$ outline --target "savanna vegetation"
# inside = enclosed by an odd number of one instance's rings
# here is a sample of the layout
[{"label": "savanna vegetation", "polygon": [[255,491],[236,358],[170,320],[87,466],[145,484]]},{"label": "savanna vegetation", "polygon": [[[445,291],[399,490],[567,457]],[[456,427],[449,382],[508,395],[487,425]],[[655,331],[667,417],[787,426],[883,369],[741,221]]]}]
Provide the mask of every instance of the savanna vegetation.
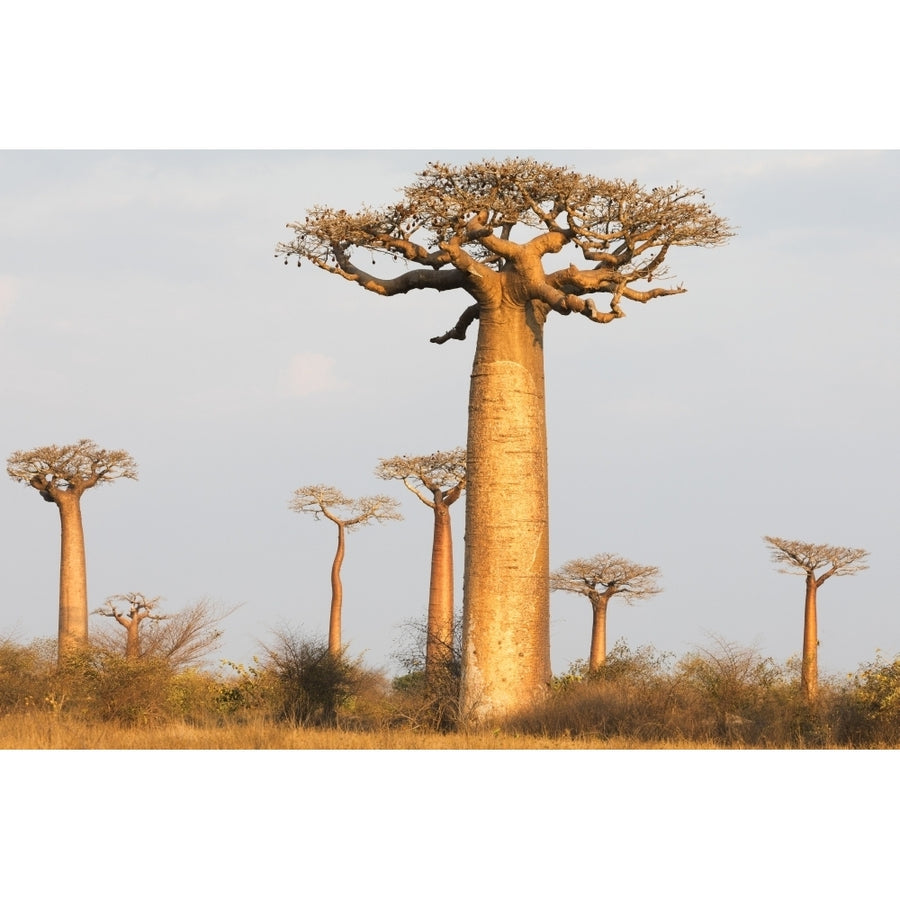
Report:
[{"label": "savanna vegetation", "polygon": [[[554,678],[547,699],[492,729],[457,722],[458,674],[448,670],[443,690],[418,667],[391,680],[359,659],[329,653],[327,641],[284,630],[275,634],[251,665],[223,662],[215,668],[177,667],[158,655],[132,659],[92,645],[57,665],[54,641],[18,642],[10,638],[0,641],[0,748],[212,748],[309,749],[866,748],[895,747],[900,741],[900,659],[876,658],[849,675],[821,680],[815,705],[809,705],[800,689],[800,659],[779,664],[759,651],[718,638],[678,659],[649,646],[633,648],[621,640],[609,651],[604,667],[592,671],[584,661],[574,662],[566,673]],[[406,659],[424,659],[424,643]]]}]

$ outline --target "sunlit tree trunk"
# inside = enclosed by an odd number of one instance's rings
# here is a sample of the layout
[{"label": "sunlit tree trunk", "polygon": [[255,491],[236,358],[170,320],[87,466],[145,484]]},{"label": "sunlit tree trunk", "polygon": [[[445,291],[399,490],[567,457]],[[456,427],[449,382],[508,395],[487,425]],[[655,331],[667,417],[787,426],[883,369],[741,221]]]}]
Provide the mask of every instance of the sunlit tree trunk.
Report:
[{"label": "sunlit tree trunk", "polygon": [[592,610],[593,614],[591,643],[589,661],[589,671],[593,672],[598,670],[604,666],[606,662],[607,634],[607,611],[610,597],[602,595],[598,595],[597,599],[591,599]]},{"label": "sunlit tree trunk", "polygon": [[86,647],[88,642],[88,608],[84,536],[79,494],[73,491],[60,493],[55,499],[59,512],[61,525],[59,626],[59,655],[60,661],[68,653]]},{"label": "sunlit tree trunk", "polygon": [[126,627],[126,639],[125,658],[128,660],[137,660],[140,656],[140,638],[139,631],[142,620],[133,615]]},{"label": "sunlit tree trunk", "polygon": [[342,646],[341,642],[342,590],[342,584],[340,576],[340,571],[345,553],[345,525],[337,523],[338,533],[337,548],[331,571],[331,579],[332,595],[329,626],[329,652],[337,657],[341,652]]},{"label": "sunlit tree trunk", "polygon": [[453,630],[454,604],[452,531],[449,506],[441,499],[441,490],[434,490],[434,529],[428,611],[425,667],[427,676],[440,670],[452,659],[453,647]]},{"label": "sunlit tree trunk", "polygon": [[463,715],[483,720],[519,711],[542,694],[550,681],[549,626],[549,571],[547,453],[543,361],[543,318],[530,301],[517,303],[504,297],[500,302],[482,305],[470,391],[467,455],[468,481],[464,590],[463,685],[461,700]]},{"label": "sunlit tree trunk", "polygon": [[817,584],[814,573],[808,573],[806,579],[806,590],[804,623],[803,646],[801,668],[801,690],[803,695],[808,702],[812,702],[816,699],[818,686],[817,659],[818,638],[817,633],[817,610],[816,606]]}]

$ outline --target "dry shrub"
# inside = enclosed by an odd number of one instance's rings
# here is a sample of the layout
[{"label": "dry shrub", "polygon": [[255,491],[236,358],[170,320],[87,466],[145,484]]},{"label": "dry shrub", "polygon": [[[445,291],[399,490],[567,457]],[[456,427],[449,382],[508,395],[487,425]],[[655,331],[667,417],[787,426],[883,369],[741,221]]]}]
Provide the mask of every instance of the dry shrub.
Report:
[{"label": "dry shrub", "polygon": [[844,744],[865,747],[900,747],[900,655],[889,661],[877,654],[874,660],[861,665],[855,674],[850,677],[844,690],[838,693],[832,705],[832,714],[839,740]]},{"label": "dry shrub", "polygon": [[401,625],[401,646],[391,655],[406,671],[393,680],[391,698],[391,724],[417,729],[446,732],[456,729],[459,724],[459,704],[461,684],[461,648],[462,616],[457,614],[454,621],[452,644],[445,646],[446,658],[442,665],[432,667],[432,671],[426,674],[426,652],[428,633],[427,620],[408,620]]},{"label": "dry shrub", "polygon": [[273,686],[270,699],[275,720],[288,722],[296,726],[335,726],[365,728],[381,715],[378,700],[384,694],[385,680],[382,673],[365,669],[360,658],[352,659],[343,651],[339,654],[330,653],[327,639],[307,637],[289,627],[274,632],[273,640],[266,647],[266,658],[259,676],[270,681]]},{"label": "dry shrub", "polygon": [[620,737],[660,740],[670,736],[671,692],[667,677],[669,654],[659,654],[652,646],[644,646],[632,651],[624,641],[619,641],[610,652],[605,666],[593,672],[589,671],[583,661],[575,662],[566,674],[554,680],[550,697],[527,712],[509,719],[505,727],[528,734],[541,734],[547,736],[574,735],[604,739]]}]

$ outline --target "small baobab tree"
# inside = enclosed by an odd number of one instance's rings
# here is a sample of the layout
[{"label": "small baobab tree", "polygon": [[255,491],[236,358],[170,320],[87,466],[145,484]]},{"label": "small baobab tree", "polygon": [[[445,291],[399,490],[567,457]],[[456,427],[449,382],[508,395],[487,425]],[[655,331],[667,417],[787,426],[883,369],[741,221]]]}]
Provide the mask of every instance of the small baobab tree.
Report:
[{"label": "small baobab tree", "polygon": [[801,691],[806,701],[813,702],[816,698],[818,690],[817,652],[818,648],[817,615],[817,591],[830,577],[852,575],[868,568],[868,551],[862,549],[810,543],[769,536],[765,536],[764,541],[770,547],[772,560],[779,566],[778,571],[787,574],[799,574],[805,576],[806,586],[803,639],[801,663]]},{"label": "small baobab tree", "polygon": [[587,597],[591,603],[593,614],[589,664],[589,671],[596,671],[605,665],[607,644],[606,629],[608,603],[614,597],[618,597],[628,604],[659,593],[661,589],[656,580],[660,575],[658,567],[638,564],[615,554],[602,553],[586,559],[580,558],[571,560],[550,574],[551,591],[564,591],[581,594]]},{"label": "small baobab tree", "polygon": [[[163,614],[158,611],[164,599],[159,597],[148,599],[142,594],[135,592],[108,598],[104,606],[94,611],[94,614],[115,619],[125,630],[124,656],[129,659],[160,659],[172,670],[182,670],[202,663],[205,657],[220,645],[223,632],[219,624],[238,607],[226,608],[204,598],[178,611]],[[120,637],[122,633],[100,632],[92,637],[92,643],[110,653],[121,654],[123,649]]]},{"label": "small baobab tree", "polygon": [[439,668],[448,666],[453,658],[454,622],[453,556],[450,506],[458,500],[465,488],[466,476],[465,448],[457,448],[450,451],[440,451],[424,456],[398,456],[380,460],[375,475],[386,480],[399,480],[427,506],[433,510],[434,524],[426,639],[425,664],[426,678],[436,673]]},{"label": "small baobab tree", "polygon": [[161,598],[147,598],[141,593],[135,592],[108,597],[103,606],[93,612],[97,615],[112,618],[125,629],[126,640],[125,645],[125,659],[136,660],[141,656],[140,647],[140,633],[142,624],[145,620],[162,621],[167,617],[155,612]]},{"label": "small baobab tree", "polygon": [[319,484],[306,486],[296,489],[289,503],[289,508],[298,513],[310,513],[317,519],[323,517],[336,524],[338,533],[337,548],[331,571],[332,598],[330,611],[328,644],[330,654],[339,655],[342,651],[341,621],[342,611],[342,585],[340,573],[345,553],[345,533],[371,523],[402,519],[397,500],[381,495],[350,499],[335,487]]},{"label": "small baobab tree", "polygon": [[[667,260],[674,247],[712,247],[725,243],[732,233],[726,221],[713,212],[701,191],[676,184],[648,189],[633,181],[608,180],[526,158],[487,160],[459,166],[432,161],[391,205],[354,212],[319,205],[288,226],[295,236],[278,246],[276,255],[295,256],[383,298],[423,290],[468,294],[455,326],[430,340],[437,345],[465,339],[470,326],[479,325],[469,390],[461,704],[463,715],[484,721],[517,713],[545,694],[550,683],[549,536],[546,421],[543,354],[545,322],[552,312],[604,325],[624,318],[626,301],[642,303],[685,292],[684,286],[668,283]],[[383,264],[378,274],[372,267],[377,254]]]},{"label": "small baobab tree", "polygon": [[6,462],[9,476],[36,489],[44,500],[56,504],[60,516],[61,532],[58,650],[60,661],[66,653],[86,646],[88,639],[88,608],[85,548],[80,498],[90,488],[122,478],[137,479],[137,464],[125,450],[104,450],[91,440],[83,439],[72,445],[50,445],[13,453]]}]

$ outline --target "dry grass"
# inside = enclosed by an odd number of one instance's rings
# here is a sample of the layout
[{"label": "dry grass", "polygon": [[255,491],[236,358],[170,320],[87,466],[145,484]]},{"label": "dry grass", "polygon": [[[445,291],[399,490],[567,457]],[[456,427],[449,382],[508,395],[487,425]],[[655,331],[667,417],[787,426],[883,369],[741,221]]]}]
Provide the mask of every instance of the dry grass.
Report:
[{"label": "dry grass", "polygon": [[622,738],[604,740],[574,736],[551,738],[498,732],[443,734],[394,729],[367,732],[312,728],[299,728],[262,722],[218,727],[199,727],[177,724],[146,728],[130,728],[100,723],[90,723],[34,713],[25,715],[11,715],[0,718],[0,749],[71,749],[136,750],[159,749],[378,750],[462,750],[710,749],[716,745],[710,743],[654,741],[644,742]]}]

